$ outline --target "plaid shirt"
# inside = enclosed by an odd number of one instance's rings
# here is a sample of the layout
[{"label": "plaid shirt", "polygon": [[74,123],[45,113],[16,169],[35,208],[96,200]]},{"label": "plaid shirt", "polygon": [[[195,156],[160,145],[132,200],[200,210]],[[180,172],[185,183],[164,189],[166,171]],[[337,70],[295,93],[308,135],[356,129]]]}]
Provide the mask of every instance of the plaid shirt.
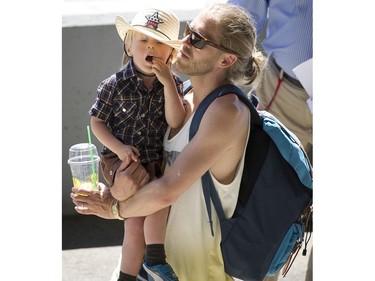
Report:
[{"label": "plaid shirt", "polygon": [[[114,136],[125,144],[134,146],[139,149],[141,162],[145,164],[162,159],[163,153],[163,137],[166,131],[168,125],[165,118],[164,97],[164,86],[156,79],[150,92],[144,85],[143,80],[138,77],[131,59],[122,70],[101,82],[97,89],[97,97],[93,105],[89,111],[89,114],[103,120],[107,125]],[[182,83],[181,79],[174,75],[174,79],[179,93],[182,99]]]}]

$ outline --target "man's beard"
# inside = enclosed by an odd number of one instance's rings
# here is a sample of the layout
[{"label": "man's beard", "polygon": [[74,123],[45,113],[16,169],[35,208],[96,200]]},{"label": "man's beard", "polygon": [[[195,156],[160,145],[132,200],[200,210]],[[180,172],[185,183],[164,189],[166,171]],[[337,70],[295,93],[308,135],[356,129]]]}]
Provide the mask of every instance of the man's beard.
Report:
[{"label": "man's beard", "polygon": [[177,60],[175,63],[175,68],[178,72],[191,76],[198,76],[206,74],[212,71],[219,55],[220,54],[216,54],[215,56],[207,58],[207,59],[200,60],[190,59],[193,57],[189,56],[189,59],[185,59],[177,58]]}]

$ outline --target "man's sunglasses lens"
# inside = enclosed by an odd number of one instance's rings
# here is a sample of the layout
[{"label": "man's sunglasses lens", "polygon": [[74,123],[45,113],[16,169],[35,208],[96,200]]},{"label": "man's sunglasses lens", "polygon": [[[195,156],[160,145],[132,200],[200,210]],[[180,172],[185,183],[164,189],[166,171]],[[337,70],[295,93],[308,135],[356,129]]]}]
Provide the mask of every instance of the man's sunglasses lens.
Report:
[{"label": "man's sunglasses lens", "polygon": [[199,35],[192,31],[191,30],[190,39],[190,43],[195,47],[199,49],[201,49],[205,47],[206,43]]},{"label": "man's sunglasses lens", "polygon": [[190,44],[199,49],[201,49],[205,47],[206,45],[206,43],[203,38],[196,33],[197,32],[192,31],[189,25],[190,24],[186,24],[184,34],[185,36],[189,35],[190,43]]}]

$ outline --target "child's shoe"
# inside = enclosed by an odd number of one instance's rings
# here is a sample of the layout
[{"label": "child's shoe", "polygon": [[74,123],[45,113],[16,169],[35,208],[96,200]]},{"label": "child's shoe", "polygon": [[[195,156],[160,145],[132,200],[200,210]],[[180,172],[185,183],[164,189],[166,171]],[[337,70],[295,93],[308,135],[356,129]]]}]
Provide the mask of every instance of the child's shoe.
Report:
[{"label": "child's shoe", "polygon": [[143,265],[143,266],[146,271],[148,275],[148,281],[177,281],[179,280],[177,276],[174,272],[172,268],[169,264],[158,264],[153,266],[149,266],[145,261]]}]

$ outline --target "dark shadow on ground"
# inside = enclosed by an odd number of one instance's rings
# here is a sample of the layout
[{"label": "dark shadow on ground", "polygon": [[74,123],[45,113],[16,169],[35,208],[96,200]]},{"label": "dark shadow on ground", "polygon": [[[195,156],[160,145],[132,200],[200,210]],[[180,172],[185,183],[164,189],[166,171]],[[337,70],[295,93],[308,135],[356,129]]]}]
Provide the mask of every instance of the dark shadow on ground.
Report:
[{"label": "dark shadow on ground", "polygon": [[114,246],[122,245],[123,233],[123,221],[117,220],[107,220],[91,215],[74,215],[70,216],[62,216],[62,250],[97,247]]}]

